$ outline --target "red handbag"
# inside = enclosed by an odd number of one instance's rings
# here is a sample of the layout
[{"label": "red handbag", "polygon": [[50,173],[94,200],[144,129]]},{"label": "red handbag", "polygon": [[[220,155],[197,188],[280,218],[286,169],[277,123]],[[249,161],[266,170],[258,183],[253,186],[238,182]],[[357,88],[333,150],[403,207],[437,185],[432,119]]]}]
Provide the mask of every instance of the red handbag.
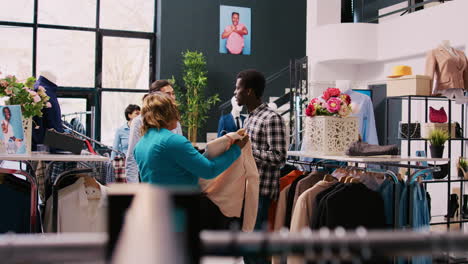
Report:
[{"label": "red handbag", "polygon": [[443,107],[442,107],[438,110],[437,110],[430,106],[429,117],[430,122],[435,123],[443,123],[447,122],[448,117]]}]

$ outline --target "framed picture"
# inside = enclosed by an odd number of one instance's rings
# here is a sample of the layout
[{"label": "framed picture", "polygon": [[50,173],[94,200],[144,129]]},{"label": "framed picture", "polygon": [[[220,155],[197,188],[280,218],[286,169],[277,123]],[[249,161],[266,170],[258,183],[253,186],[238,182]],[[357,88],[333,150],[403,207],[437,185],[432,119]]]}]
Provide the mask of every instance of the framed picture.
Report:
[{"label": "framed picture", "polygon": [[220,5],[220,20],[219,43],[219,52],[223,54],[246,55],[251,55],[251,8],[231,6]]},{"label": "framed picture", "polygon": [[10,105],[6,106],[0,106],[1,115],[0,116],[0,124],[1,128],[0,139],[0,154],[22,154],[26,153],[26,150],[24,138],[24,132],[23,128],[21,107],[18,105]]}]

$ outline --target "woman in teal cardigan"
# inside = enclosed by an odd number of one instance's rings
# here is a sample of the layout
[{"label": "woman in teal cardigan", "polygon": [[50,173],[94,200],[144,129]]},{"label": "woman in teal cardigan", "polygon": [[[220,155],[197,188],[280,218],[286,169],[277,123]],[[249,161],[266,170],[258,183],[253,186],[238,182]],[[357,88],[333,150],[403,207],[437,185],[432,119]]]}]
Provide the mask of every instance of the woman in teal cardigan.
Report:
[{"label": "woman in teal cardigan", "polygon": [[141,132],[143,136],[137,144],[134,150],[134,156],[139,168],[141,181],[154,184],[168,186],[198,186],[198,178],[210,179],[214,178],[227,169],[241,154],[241,149],[247,141],[247,138],[241,141],[237,141],[223,154],[216,158],[209,160],[199,153],[185,137],[180,135],[175,134],[170,131],[176,127],[180,117],[176,104],[168,95],[160,92],[155,92],[145,97],[141,113],[143,122],[142,130]]}]

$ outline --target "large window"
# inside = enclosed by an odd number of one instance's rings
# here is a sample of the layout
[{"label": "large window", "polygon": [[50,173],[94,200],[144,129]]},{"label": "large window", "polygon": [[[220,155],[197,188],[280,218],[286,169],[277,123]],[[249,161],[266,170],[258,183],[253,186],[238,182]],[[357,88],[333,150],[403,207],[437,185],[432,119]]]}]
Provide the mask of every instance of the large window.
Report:
[{"label": "large window", "polygon": [[0,71],[4,75],[10,74],[16,75],[20,80],[32,75],[37,77],[41,75],[52,78],[59,87],[58,91],[59,101],[65,121],[70,122],[74,117],[82,123],[88,135],[92,135],[111,146],[116,129],[125,122],[124,109],[129,104],[137,104],[141,106],[141,98],[156,75],[156,57],[155,53],[156,33],[155,0],[49,0],[45,1],[33,0],[16,0],[10,2],[7,8],[0,9]]}]

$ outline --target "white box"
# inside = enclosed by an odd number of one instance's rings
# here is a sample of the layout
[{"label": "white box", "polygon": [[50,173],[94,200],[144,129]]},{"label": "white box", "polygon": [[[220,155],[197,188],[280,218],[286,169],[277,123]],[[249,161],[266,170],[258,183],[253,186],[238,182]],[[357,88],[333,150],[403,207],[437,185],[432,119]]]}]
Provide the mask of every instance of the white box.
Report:
[{"label": "white box", "polygon": [[407,75],[409,76],[404,76],[397,78],[387,80],[387,96],[400,96],[413,95],[430,96],[432,92],[431,85],[431,77],[424,75]]},{"label": "white box", "polygon": [[344,118],[327,116],[317,116],[313,117],[306,117],[305,124],[305,133],[304,137],[305,151],[313,152],[324,155],[344,155],[345,151],[349,148],[349,145],[359,139],[359,123],[357,117],[348,117]]}]

